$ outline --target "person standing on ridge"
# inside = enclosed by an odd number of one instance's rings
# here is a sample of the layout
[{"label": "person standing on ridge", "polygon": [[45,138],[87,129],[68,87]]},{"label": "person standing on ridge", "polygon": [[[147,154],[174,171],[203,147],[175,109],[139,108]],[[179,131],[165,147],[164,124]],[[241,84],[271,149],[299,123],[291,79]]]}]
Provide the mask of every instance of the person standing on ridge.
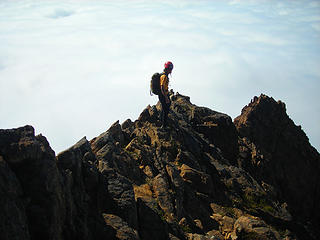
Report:
[{"label": "person standing on ridge", "polygon": [[169,90],[168,92],[169,79],[168,75],[171,74],[172,70],[173,70],[173,66],[172,62],[169,61],[164,64],[164,69],[162,75],[161,73],[160,82],[160,89],[161,91],[159,95],[158,96],[162,108],[161,115],[162,128],[168,127],[167,126],[167,122],[169,110],[171,103],[170,99],[169,98]]}]

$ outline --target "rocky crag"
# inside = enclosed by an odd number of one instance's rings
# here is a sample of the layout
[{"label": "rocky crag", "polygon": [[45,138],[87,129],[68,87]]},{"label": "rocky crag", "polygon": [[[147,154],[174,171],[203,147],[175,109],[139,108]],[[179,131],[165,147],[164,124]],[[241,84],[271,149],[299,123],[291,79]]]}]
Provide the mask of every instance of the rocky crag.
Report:
[{"label": "rocky crag", "polygon": [[160,105],[148,106],[134,122],[127,120],[123,123],[116,122],[104,133],[89,141],[85,138],[56,156],[45,137],[41,135],[35,136],[33,127],[27,126],[16,129],[0,130],[0,240],[52,239],[62,240],[119,239],[162,240],[249,239],[319,239],[320,213],[320,155],[310,144],[306,135],[287,115],[284,103],[264,95],[254,98],[242,111],[241,115],[233,121],[228,115],[191,104],[190,98],[177,93],[171,95],[172,102],[168,130],[160,130],[159,115]]}]

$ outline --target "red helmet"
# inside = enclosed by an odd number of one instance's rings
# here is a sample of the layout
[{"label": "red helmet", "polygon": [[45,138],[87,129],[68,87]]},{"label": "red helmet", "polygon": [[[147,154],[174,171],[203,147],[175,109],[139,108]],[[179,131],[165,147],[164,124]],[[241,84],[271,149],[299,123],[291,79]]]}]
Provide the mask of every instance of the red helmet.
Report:
[{"label": "red helmet", "polygon": [[172,62],[169,61],[164,64],[164,68],[167,69],[172,70],[173,69],[173,65]]}]

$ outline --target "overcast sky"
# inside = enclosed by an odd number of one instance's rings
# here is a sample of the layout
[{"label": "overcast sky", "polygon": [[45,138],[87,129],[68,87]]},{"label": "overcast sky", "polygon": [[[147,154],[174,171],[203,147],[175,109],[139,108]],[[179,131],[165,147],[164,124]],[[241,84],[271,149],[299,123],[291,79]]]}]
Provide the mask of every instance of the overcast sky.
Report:
[{"label": "overcast sky", "polygon": [[286,103],[288,114],[296,125],[301,125],[315,148],[320,149],[320,14],[320,1],[289,0],[193,1],[189,0],[163,1],[130,0],[124,1],[72,0],[10,0],[0,0],[0,128],[15,128],[29,124],[46,137],[56,153],[66,149],[85,136],[89,140],[105,131],[118,119],[121,123],[128,118],[134,121],[148,104],[156,104],[157,97],[149,95],[150,76],[155,72],[162,71],[164,62],[170,59],[175,65],[169,87],[182,94],[190,96],[192,103],[225,113],[234,118],[240,114],[242,109],[254,97],[263,93]]}]

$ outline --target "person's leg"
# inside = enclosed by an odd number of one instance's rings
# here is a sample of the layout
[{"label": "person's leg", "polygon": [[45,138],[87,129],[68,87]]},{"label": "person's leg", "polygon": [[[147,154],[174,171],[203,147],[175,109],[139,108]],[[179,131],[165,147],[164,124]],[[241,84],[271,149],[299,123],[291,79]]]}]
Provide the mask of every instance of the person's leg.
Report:
[{"label": "person's leg", "polygon": [[161,104],[160,120],[162,124],[162,126],[165,126],[165,118],[166,112],[165,114],[166,105],[165,98],[161,93],[159,96],[159,100]]},{"label": "person's leg", "polygon": [[168,116],[169,111],[171,103],[170,102],[168,103],[164,101],[163,116],[164,114],[163,119],[163,126],[165,127],[167,126]]}]

